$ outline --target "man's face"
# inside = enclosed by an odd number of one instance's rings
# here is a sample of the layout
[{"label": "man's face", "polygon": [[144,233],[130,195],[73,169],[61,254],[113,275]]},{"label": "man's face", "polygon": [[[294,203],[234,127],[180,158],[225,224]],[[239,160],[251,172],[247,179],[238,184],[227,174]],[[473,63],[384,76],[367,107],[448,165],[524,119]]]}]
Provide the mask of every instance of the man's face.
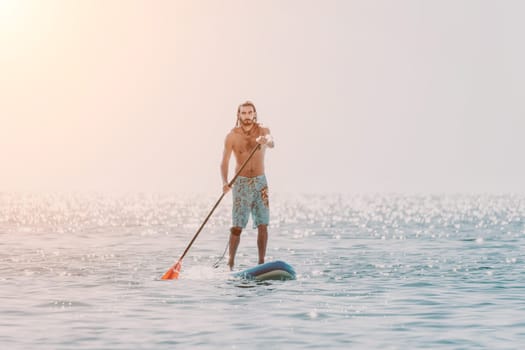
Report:
[{"label": "man's face", "polygon": [[243,125],[247,126],[253,124],[255,116],[255,111],[254,111],[252,106],[242,106],[240,107],[239,116],[240,120],[242,125]]}]

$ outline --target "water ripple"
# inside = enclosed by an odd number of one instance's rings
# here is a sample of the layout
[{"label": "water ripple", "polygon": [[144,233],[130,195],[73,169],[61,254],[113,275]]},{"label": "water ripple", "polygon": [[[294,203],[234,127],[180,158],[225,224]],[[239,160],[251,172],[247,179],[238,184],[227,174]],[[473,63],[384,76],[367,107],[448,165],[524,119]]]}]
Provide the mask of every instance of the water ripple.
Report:
[{"label": "water ripple", "polygon": [[[230,278],[225,265],[216,270],[211,267],[223,251],[227,239],[231,204],[226,201],[220,206],[184,260],[179,281],[162,281],[158,278],[181,254],[215,199],[204,196],[130,194],[121,196],[53,194],[47,195],[0,193],[0,297],[4,302],[1,307],[0,342],[10,349],[40,348],[69,349],[200,348],[427,348],[446,349],[469,348],[514,348],[525,341],[523,327],[524,301],[525,196],[515,195],[404,196],[400,195],[321,195],[275,196],[272,200],[272,217],[267,258],[286,260],[297,269],[297,280],[264,282],[242,281]],[[243,233],[237,260],[238,269],[256,264],[256,232],[248,229]]]}]

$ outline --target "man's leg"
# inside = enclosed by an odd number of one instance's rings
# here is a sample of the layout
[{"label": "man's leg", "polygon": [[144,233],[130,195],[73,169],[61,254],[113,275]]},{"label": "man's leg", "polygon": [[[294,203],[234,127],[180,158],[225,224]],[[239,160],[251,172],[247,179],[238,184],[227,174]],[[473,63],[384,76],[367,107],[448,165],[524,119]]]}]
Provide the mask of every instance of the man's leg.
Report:
[{"label": "man's leg", "polygon": [[263,224],[262,224],[258,226],[257,247],[258,245],[259,264],[263,264],[265,260],[265,256],[267,243],[268,235],[267,229],[267,225]]},{"label": "man's leg", "polygon": [[230,270],[232,270],[234,265],[234,261],[236,253],[240,240],[240,236],[242,231],[241,227],[236,226],[231,228],[230,238],[229,243],[229,260],[228,265],[230,268]]}]

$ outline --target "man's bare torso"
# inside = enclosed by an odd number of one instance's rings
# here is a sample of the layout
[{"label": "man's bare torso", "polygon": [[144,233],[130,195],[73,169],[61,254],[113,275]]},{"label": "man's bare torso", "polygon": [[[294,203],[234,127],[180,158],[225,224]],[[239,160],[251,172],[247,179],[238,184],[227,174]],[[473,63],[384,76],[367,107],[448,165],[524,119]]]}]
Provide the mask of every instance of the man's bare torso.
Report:
[{"label": "man's bare torso", "polygon": [[[235,128],[227,135],[227,142],[231,142],[232,150],[236,160],[236,172],[248,157],[252,150],[257,145],[256,138],[259,136],[263,136],[268,134],[268,129],[260,126],[254,126],[255,130],[250,130],[251,132],[247,136],[240,126]],[[259,176],[264,174],[264,161],[265,147],[261,147],[260,150],[255,153],[240,174],[240,176],[251,177]]]}]

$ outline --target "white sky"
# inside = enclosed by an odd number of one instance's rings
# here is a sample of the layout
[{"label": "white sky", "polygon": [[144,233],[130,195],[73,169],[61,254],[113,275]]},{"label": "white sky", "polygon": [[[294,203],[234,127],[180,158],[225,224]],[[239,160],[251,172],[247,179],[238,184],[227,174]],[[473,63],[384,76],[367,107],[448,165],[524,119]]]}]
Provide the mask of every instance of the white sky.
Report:
[{"label": "white sky", "polygon": [[219,167],[224,137],[234,123],[237,104],[249,98],[258,106],[259,119],[272,130],[277,148],[267,151],[267,172],[272,192],[336,192],[355,193],[384,192],[420,193],[525,192],[525,106],[525,1],[442,0],[354,1],[317,0],[101,1],[36,1],[0,0],[0,191],[86,191],[141,191],[221,193]]}]

